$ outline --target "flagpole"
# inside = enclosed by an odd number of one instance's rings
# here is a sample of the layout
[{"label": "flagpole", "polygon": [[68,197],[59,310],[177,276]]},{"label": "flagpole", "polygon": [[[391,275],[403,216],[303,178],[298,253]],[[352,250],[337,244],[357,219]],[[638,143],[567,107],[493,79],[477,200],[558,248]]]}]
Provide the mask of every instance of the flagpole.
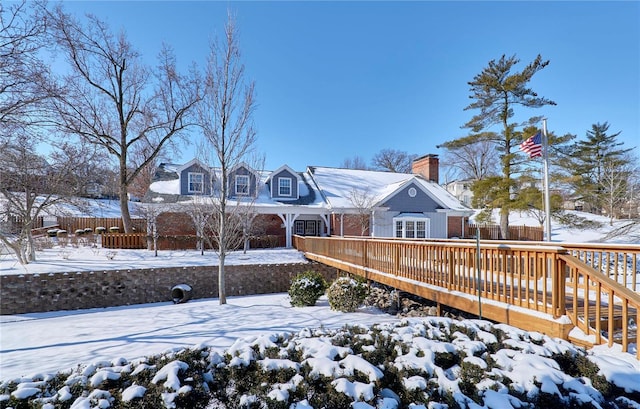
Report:
[{"label": "flagpole", "polygon": [[545,219],[546,241],[551,242],[551,218],[549,184],[548,154],[548,147],[547,128],[546,119],[543,119],[543,133],[542,137],[543,157],[544,187],[545,213]]}]

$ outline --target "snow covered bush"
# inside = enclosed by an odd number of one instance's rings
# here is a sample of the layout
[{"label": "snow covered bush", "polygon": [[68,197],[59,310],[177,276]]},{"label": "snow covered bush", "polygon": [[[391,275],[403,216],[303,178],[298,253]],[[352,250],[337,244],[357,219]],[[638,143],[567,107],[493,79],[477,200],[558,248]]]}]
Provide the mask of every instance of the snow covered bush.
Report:
[{"label": "snow covered bush", "polygon": [[169,351],[163,354],[130,360],[123,358],[98,361],[53,375],[43,374],[0,381],[0,409],[40,408],[197,409],[241,409],[263,408],[276,409],[365,408],[372,409],[437,408],[622,409],[640,407],[640,393],[635,370],[608,379],[603,375],[617,372],[616,365],[623,369],[635,368],[634,363],[610,362],[603,369],[592,360],[597,357],[564,341],[498,324],[477,320],[461,321],[443,317],[412,317],[393,323],[376,324],[372,326],[346,326],[340,329],[306,328],[295,334],[282,332],[238,339],[223,352],[205,346]]},{"label": "snow covered bush", "polygon": [[307,271],[299,274],[293,279],[288,292],[290,299],[291,305],[296,307],[311,306],[315,305],[317,301],[326,291],[328,284],[322,275],[314,271]]},{"label": "snow covered bush", "polygon": [[327,291],[327,295],[330,307],[333,310],[344,312],[355,312],[358,307],[363,303],[366,297],[368,289],[366,282],[362,278],[356,277],[339,277],[332,283]]}]

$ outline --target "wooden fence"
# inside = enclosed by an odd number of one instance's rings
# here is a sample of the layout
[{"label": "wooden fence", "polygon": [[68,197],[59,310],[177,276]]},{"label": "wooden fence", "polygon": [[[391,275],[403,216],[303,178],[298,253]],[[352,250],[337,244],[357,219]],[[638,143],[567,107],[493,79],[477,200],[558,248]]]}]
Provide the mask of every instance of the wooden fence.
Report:
[{"label": "wooden fence", "polygon": [[[70,234],[78,230],[91,229],[94,233],[97,227],[103,227],[107,229],[108,232],[111,227],[117,227],[120,232],[124,232],[124,226],[121,218],[105,218],[83,217],[57,217],[57,223],[60,229],[67,230]],[[146,232],[146,219],[132,218],[132,224],[135,231],[140,232]]]},{"label": "wooden fence", "polygon": [[[8,231],[13,234],[16,234],[20,232],[25,223],[23,218],[14,215],[10,215],[8,221]],[[44,224],[44,217],[40,216],[33,220],[32,225],[32,229],[36,229],[43,228]]]},{"label": "wooden fence", "polygon": [[[544,230],[541,227],[529,226],[509,226],[509,240],[526,241],[543,241]],[[498,225],[479,226],[480,239],[485,240],[505,240]],[[478,231],[478,225],[472,224],[465,224],[464,231],[464,238],[476,238]]]},{"label": "wooden fence", "polygon": [[102,248],[115,249],[147,249],[147,236],[143,233],[107,233],[101,235],[101,240]]}]

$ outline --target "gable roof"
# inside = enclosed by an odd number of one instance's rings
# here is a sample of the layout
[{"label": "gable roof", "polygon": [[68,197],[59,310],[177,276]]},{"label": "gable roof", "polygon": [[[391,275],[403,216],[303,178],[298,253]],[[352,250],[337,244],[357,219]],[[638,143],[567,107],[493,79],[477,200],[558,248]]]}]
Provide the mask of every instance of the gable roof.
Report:
[{"label": "gable roof", "polygon": [[445,209],[460,211],[466,211],[470,210],[443,188],[436,183],[415,174],[335,168],[314,166],[307,168],[329,205],[335,209],[349,209],[354,207],[350,199],[353,191],[362,191],[371,196],[373,203],[379,205],[400,191],[409,184],[414,183],[437,203]]},{"label": "gable roof", "polygon": [[269,183],[273,176],[274,176],[280,173],[285,170],[294,175],[299,179],[300,178],[300,174],[285,164],[280,167],[274,171],[270,172],[270,173],[265,182],[265,183]]},{"label": "gable roof", "polygon": [[203,169],[204,170],[209,171],[209,167],[205,165],[200,161],[196,158],[195,158],[182,165],[180,165],[175,168],[175,171],[179,174],[184,170],[192,166],[193,165],[197,165]]}]

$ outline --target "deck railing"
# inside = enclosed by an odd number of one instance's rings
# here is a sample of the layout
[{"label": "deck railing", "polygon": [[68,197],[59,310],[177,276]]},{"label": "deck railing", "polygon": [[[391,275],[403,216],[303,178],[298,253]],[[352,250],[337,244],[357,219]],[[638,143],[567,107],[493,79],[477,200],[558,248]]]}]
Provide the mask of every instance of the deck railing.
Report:
[{"label": "deck railing", "polygon": [[[638,312],[640,308],[640,295],[619,283],[615,274],[601,272],[579,259],[579,248],[561,246],[548,243],[536,243],[481,241],[479,254],[477,242],[464,240],[414,241],[365,238],[311,237],[294,236],[294,246],[299,250],[335,259],[388,274],[404,280],[411,280],[524,308],[558,318],[565,315],[588,336],[595,336],[595,343],[602,343],[603,337],[611,344],[619,334],[624,351],[628,348],[629,340],[638,339]],[[607,251],[617,257],[631,257],[637,249],[609,247]],[[637,268],[637,263],[632,262],[627,273]],[[637,283],[635,277],[627,280],[630,285]],[[607,332],[601,328],[602,322],[607,322]]]},{"label": "deck railing", "polygon": [[[614,342],[621,342],[623,351],[627,351],[629,340],[640,340],[640,327],[638,323],[640,307],[640,295],[597,271],[587,264],[572,255],[559,255],[560,260],[566,265],[567,277],[567,293],[571,294],[570,298],[572,302],[567,312],[572,322],[588,336],[594,338],[593,344],[602,344],[605,338],[608,345],[612,346]],[[640,360],[640,349],[637,344],[638,357]]]},{"label": "deck railing", "polygon": [[577,258],[597,271],[602,272],[605,276],[610,278],[627,288],[637,293],[640,293],[640,245],[598,244],[593,244],[589,243],[585,244],[563,243],[562,246],[568,250],[571,255]]}]

